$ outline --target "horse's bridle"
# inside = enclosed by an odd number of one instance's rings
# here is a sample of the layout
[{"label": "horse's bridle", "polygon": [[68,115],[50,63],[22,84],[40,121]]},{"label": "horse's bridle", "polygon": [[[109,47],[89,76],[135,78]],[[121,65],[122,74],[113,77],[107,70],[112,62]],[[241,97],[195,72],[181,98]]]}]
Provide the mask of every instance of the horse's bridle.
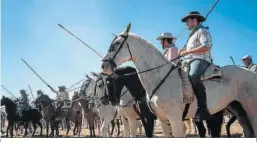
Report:
[{"label": "horse's bridle", "polygon": [[[127,36],[121,35],[119,36],[123,38],[124,38],[123,42],[122,42],[117,51],[114,55],[113,58],[111,58],[103,60],[105,62],[110,62],[110,64],[116,68],[117,66],[116,62],[115,64],[115,59],[117,55],[122,48],[125,43],[127,44],[127,47],[130,55],[130,59],[128,61],[132,60],[132,55],[131,51],[129,47],[129,45],[127,41],[128,35]],[[119,37],[117,36],[116,36],[112,43]],[[111,48],[113,47],[110,47],[110,50],[113,50]],[[112,44],[111,46],[113,46]]]},{"label": "horse's bridle", "polygon": [[108,95],[109,93],[108,94],[108,89],[106,88],[108,88],[106,83],[105,83],[103,78],[101,74],[100,77],[100,78],[96,80],[96,82],[94,90],[94,96],[96,96],[96,89],[98,85],[97,86],[97,82],[99,82],[101,80],[103,84],[104,88],[104,96],[100,97],[99,99],[103,105],[107,105],[107,104],[103,104],[107,102],[104,101],[108,101],[108,103],[109,105],[110,100]]}]

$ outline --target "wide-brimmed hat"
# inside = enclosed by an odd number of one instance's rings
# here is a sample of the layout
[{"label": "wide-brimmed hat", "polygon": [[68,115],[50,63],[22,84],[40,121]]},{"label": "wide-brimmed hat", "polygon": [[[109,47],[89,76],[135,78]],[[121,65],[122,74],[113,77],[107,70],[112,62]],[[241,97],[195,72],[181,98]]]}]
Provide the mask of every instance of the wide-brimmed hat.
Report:
[{"label": "wide-brimmed hat", "polygon": [[64,86],[60,86],[57,88],[62,89],[64,89],[65,91],[66,87]]},{"label": "wide-brimmed hat", "polygon": [[26,93],[24,89],[22,89],[21,88],[20,93],[24,93],[22,94]]},{"label": "wide-brimmed hat", "polygon": [[243,56],[241,60],[248,59],[252,59],[251,55],[247,55]]},{"label": "wide-brimmed hat", "polygon": [[157,40],[160,40],[165,38],[170,39],[178,39],[171,34],[173,33],[168,32],[165,32],[161,33],[161,34],[158,38],[157,36]]},{"label": "wide-brimmed hat", "polygon": [[44,93],[40,90],[37,90],[37,94],[39,94]]},{"label": "wide-brimmed hat", "polygon": [[204,16],[200,15],[200,13],[196,11],[191,11],[188,15],[181,19],[182,22],[186,22],[188,18],[196,18],[200,21],[198,22],[204,22],[206,19]]}]

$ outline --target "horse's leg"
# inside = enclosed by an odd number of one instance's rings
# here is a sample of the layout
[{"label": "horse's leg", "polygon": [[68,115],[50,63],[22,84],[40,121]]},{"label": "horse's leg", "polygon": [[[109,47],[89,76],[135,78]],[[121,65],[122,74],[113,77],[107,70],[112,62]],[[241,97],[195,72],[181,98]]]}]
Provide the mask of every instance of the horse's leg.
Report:
[{"label": "horse's leg", "polygon": [[54,137],[54,132],[56,123],[54,122],[56,121],[51,121],[50,123],[50,127],[51,131],[50,136]]},{"label": "horse's leg", "polygon": [[[172,116],[167,117],[169,118],[169,122],[170,122],[173,133],[175,137],[184,137],[186,136],[185,132],[186,128],[184,122],[181,120],[173,121]],[[172,115],[176,115],[174,114],[169,114]]]},{"label": "horse's leg", "polygon": [[59,122],[57,120],[54,124],[56,137],[59,137]]},{"label": "horse's leg", "polygon": [[11,122],[9,121],[7,126],[6,133],[6,138],[8,138],[8,134],[10,127]]},{"label": "horse's leg", "polygon": [[133,118],[129,117],[128,119],[130,131],[130,136],[132,137],[136,137],[136,133],[137,129],[136,120],[137,122],[136,118],[131,117]]},{"label": "horse's leg", "polygon": [[[93,124],[92,129],[93,133],[93,137],[97,137],[95,135],[95,126]],[[94,122],[93,121],[93,123],[94,123]]]},{"label": "horse's leg", "polygon": [[112,127],[111,131],[111,135],[112,137],[115,127],[115,123],[113,119],[111,122],[110,122]]},{"label": "horse's leg", "polygon": [[10,126],[10,133],[11,139],[13,136],[13,132],[14,126],[14,122],[12,122]]},{"label": "horse's leg", "polygon": [[39,121],[41,120],[37,121],[38,126],[39,124],[40,130],[40,136],[42,136],[42,132],[43,126],[41,122]]},{"label": "horse's leg", "polygon": [[236,116],[232,115],[232,116],[229,120],[226,126],[227,137],[231,137],[230,128],[230,127],[236,120],[237,119]]},{"label": "horse's leg", "polygon": [[28,130],[27,132],[28,128],[28,122],[26,121],[24,125],[25,131],[25,133],[23,137],[27,136],[28,134]]},{"label": "horse's leg", "polygon": [[254,130],[252,126],[250,121],[249,120],[246,112],[242,106],[238,101],[234,101],[230,103],[227,107],[227,109],[235,115],[243,129],[245,134],[245,137],[255,137]]},{"label": "horse's leg", "polygon": [[137,121],[137,126],[139,129],[139,137],[142,137],[142,125],[140,121],[138,119]]},{"label": "horse's leg", "polygon": [[118,132],[117,136],[119,137],[120,135],[120,124],[118,119],[116,123],[117,124]]},{"label": "horse's leg", "polygon": [[80,138],[80,135],[82,127],[82,121],[78,126],[78,135]]},{"label": "horse's leg", "polygon": [[160,120],[158,119],[161,125],[162,131],[163,131],[163,135],[166,137],[172,137],[173,136],[172,131],[172,130],[171,126],[164,123]]},{"label": "horse's leg", "polygon": [[77,135],[76,134],[77,125],[76,122],[73,130],[73,136]]},{"label": "horse's leg", "polygon": [[101,132],[103,137],[107,137],[107,132],[109,128],[108,127],[108,126],[110,122],[111,121],[108,121],[104,120],[101,128]]},{"label": "horse's leg", "polygon": [[206,130],[205,126],[204,126],[203,122],[194,122],[198,130],[199,134],[199,135],[201,138],[205,138]]},{"label": "horse's leg", "polygon": [[209,130],[210,128],[210,133],[209,133],[211,137],[215,137],[216,138],[221,137],[221,129],[223,121],[223,116],[224,110],[222,110],[212,115],[212,118],[209,120],[205,122],[207,122],[207,126]]},{"label": "horse's leg", "polygon": [[89,125],[90,137],[93,137],[92,130],[92,128],[90,124]]},{"label": "horse's leg", "polygon": [[153,137],[154,131],[154,122],[156,118],[155,115],[153,115],[148,106],[146,103],[140,103],[139,106],[140,111],[144,111],[140,113],[142,114],[140,115],[139,115],[141,119],[142,123],[144,127],[145,133],[147,137]]},{"label": "horse's leg", "polygon": [[33,137],[37,128],[36,123],[35,121],[32,122],[34,130],[32,134],[32,138]]},{"label": "horse's leg", "polygon": [[68,118],[65,119],[66,127],[67,131],[66,132],[66,136],[68,136],[69,131],[71,127],[70,126],[70,122]]},{"label": "horse's leg", "polygon": [[47,139],[48,137],[49,133],[48,135],[49,131],[49,121],[47,121],[46,126],[46,135]]},{"label": "horse's leg", "polygon": [[186,134],[190,134],[191,130],[191,123],[192,123],[190,119],[185,121],[184,122],[186,126]]},{"label": "horse's leg", "polygon": [[121,117],[123,124],[123,129],[124,137],[129,137],[129,124],[128,120],[123,117]]}]

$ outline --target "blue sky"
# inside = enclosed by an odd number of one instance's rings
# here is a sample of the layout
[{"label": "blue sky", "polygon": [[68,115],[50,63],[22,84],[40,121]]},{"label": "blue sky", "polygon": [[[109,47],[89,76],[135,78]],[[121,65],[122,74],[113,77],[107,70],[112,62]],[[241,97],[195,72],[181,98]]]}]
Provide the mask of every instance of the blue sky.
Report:
[{"label": "blue sky", "polygon": [[[35,95],[36,89],[41,89],[50,96],[54,96],[43,82],[42,82],[24,65],[20,59],[22,57],[53,87],[57,89],[57,86],[62,85],[69,86],[83,78],[84,74],[94,71],[100,71],[101,59],[92,52],[73,37],[56,25],[59,23],[70,30],[103,55],[105,54],[113,38],[112,33],[120,33],[130,21],[132,23],[132,27],[131,31],[143,37],[148,40],[161,50],[159,43],[155,38],[162,32],[167,31],[171,32],[175,35],[179,35],[185,28],[185,24],[180,21],[189,11],[196,10],[205,15],[214,3],[214,0],[146,0],[2,0],[2,13],[1,22],[2,34],[1,65],[1,82],[5,86],[18,97],[20,88],[28,89],[28,84],[30,84]],[[231,0],[221,0],[203,25],[210,27],[210,31],[213,39],[213,52],[214,62],[223,66],[232,63],[229,56],[233,56],[236,64],[242,64],[240,58],[246,54],[251,54],[257,62],[257,43],[256,39],[257,31],[257,0],[237,0],[232,2]],[[188,35],[188,30],[186,33],[175,42],[178,47],[182,47],[185,43]],[[2,90],[2,95],[7,95],[9,94]]]}]

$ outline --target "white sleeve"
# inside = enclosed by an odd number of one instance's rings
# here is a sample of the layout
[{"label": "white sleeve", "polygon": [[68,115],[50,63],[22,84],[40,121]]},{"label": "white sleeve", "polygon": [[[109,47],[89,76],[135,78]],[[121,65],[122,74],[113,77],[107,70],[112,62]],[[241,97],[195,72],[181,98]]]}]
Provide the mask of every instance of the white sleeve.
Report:
[{"label": "white sleeve", "polygon": [[257,65],[255,65],[250,69],[254,72],[257,73]]},{"label": "white sleeve", "polygon": [[206,28],[202,28],[198,30],[199,34],[199,40],[201,44],[202,45],[206,46],[210,48],[212,47],[212,41],[210,33]]}]

